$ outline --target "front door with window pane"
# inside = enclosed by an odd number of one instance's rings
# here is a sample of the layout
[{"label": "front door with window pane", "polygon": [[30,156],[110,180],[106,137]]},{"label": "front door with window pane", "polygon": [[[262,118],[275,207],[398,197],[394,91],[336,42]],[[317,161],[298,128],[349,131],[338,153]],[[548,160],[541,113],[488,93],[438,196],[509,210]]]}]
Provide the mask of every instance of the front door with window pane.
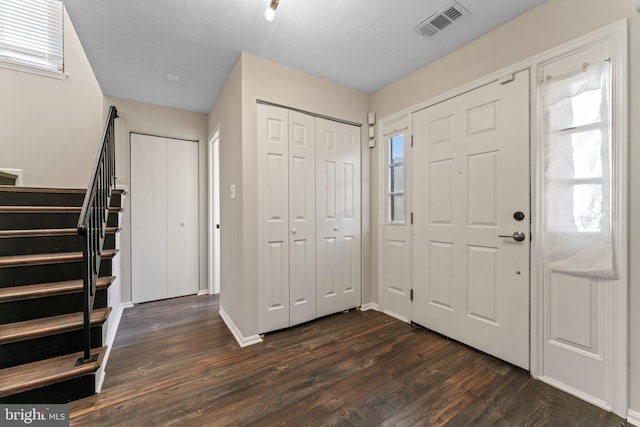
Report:
[{"label": "front door with window pane", "polygon": [[523,71],[513,76],[513,81],[489,84],[413,114],[412,123],[414,138],[412,173],[414,222],[413,227],[413,283],[414,289],[413,320],[417,323],[524,368],[529,368],[529,192],[529,71]]}]

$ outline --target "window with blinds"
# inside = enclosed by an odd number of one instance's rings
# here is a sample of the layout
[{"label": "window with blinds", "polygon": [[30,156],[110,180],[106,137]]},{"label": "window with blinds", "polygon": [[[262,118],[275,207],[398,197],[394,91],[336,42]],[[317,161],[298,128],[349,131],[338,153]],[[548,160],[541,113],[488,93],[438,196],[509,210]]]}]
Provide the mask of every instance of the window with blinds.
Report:
[{"label": "window with blinds", "polygon": [[61,0],[0,0],[0,61],[5,63],[30,67],[53,72],[64,73],[63,42],[63,6]]}]

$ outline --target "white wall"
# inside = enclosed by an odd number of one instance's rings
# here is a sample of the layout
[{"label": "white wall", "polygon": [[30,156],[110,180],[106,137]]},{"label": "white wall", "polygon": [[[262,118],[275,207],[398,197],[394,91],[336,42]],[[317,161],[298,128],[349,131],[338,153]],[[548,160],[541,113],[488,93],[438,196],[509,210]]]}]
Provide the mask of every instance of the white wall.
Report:
[{"label": "white wall", "polygon": [[[199,140],[199,183],[200,189],[199,214],[200,240],[199,245],[200,289],[205,291],[208,287],[207,282],[207,210],[206,161],[207,116],[203,114],[190,112],[113,97],[104,97],[104,108],[105,114],[111,104],[117,108],[119,117],[116,121],[116,172],[118,179],[118,184],[124,185],[128,188],[130,184],[130,131],[180,139]],[[126,196],[122,223],[120,255],[121,259],[121,286],[122,302],[131,302],[131,221],[130,198]]]},{"label": "white wall", "polygon": [[[247,53],[242,53],[225,87],[226,92],[218,99],[210,115],[210,131],[219,123],[221,127],[221,253],[231,252],[235,254],[233,266],[221,261],[221,305],[246,338],[258,333],[258,298],[257,279],[258,269],[257,220],[257,116],[256,99],[359,123],[365,123],[370,99],[369,95]],[[363,301],[370,299],[368,290],[370,262],[368,223],[370,207],[368,203],[368,185],[363,191],[365,198],[363,205]],[[233,182],[238,185],[238,200],[230,201],[228,197],[228,185]],[[231,142],[225,134],[228,127],[241,128],[233,134],[235,139]],[[233,116],[238,106],[238,97],[241,97],[241,124]],[[368,148],[363,148],[363,163],[369,165]],[[226,291],[230,288],[234,300],[232,306]],[[362,131],[362,140],[366,146],[366,125]],[[232,212],[235,216],[230,224],[225,222],[225,217],[229,218]],[[231,153],[227,144],[234,144],[234,149]],[[242,74],[239,87],[237,73]],[[225,111],[225,106],[230,107],[233,112]],[[362,183],[370,182],[367,175]]]},{"label": "white wall", "polygon": [[18,71],[0,68],[0,168],[23,169],[24,186],[86,188],[96,157],[105,118],[102,109],[102,93],[76,34],[71,22],[65,13],[64,28],[65,71],[69,76],[64,80]]},{"label": "white wall", "polygon": [[[640,264],[632,261],[640,257],[640,226],[633,220],[640,217],[640,170],[633,165],[640,165],[640,122],[632,119],[640,116],[640,17],[630,0],[549,0],[536,8],[446,56],[377,92],[372,95],[372,109],[382,118],[472,81],[619,20],[628,18],[630,34],[630,134],[630,219],[630,332],[630,408],[640,412],[640,327]],[[377,170],[372,168],[372,206],[382,202],[378,197],[382,190],[377,187],[378,179]],[[377,253],[377,232],[380,219],[374,209],[372,219],[373,253]],[[373,270],[373,299],[377,296],[377,272]],[[377,147],[372,154],[372,165],[376,165],[381,151]]]},{"label": "white wall", "polygon": [[[242,162],[242,99],[241,95],[242,85],[242,57],[239,57],[227,79],[224,86],[209,115],[209,134],[219,126],[220,176],[220,307],[233,316],[232,320],[241,331],[247,330],[243,323],[245,316],[243,279],[244,275],[243,250],[243,199]],[[229,196],[229,188],[232,183],[236,185],[238,198],[231,200]]]}]

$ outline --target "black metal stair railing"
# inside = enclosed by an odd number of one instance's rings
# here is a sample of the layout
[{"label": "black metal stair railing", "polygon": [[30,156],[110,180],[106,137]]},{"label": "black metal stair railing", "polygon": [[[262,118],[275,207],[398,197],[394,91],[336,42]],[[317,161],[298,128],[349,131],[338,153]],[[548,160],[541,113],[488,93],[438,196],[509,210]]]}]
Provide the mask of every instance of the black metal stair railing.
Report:
[{"label": "black metal stair railing", "polygon": [[91,317],[96,291],[96,284],[100,269],[101,255],[106,229],[111,192],[115,184],[115,119],[118,117],[116,107],[110,106],[103,134],[101,147],[98,154],[96,163],[84,200],[77,227],[78,233],[82,235],[83,247],[83,316],[84,354],[82,358],[78,359],[77,365],[97,360],[97,354],[91,356]]}]

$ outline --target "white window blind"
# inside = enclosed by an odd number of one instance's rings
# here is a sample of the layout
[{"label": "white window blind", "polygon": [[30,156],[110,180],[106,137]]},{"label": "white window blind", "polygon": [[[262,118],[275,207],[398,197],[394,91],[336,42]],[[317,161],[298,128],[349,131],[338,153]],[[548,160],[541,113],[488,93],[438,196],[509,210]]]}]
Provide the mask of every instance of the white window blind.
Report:
[{"label": "white window blind", "polygon": [[611,190],[611,177],[610,74],[608,61],[596,64],[585,64],[584,69],[574,73],[546,80],[540,87],[544,149],[545,226],[544,235],[546,256],[550,270],[581,276],[615,279],[611,213],[612,209]]},{"label": "white window blind", "polygon": [[0,0],[0,61],[32,67],[60,73],[64,71],[63,50],[63,6],[60,0]]}]

